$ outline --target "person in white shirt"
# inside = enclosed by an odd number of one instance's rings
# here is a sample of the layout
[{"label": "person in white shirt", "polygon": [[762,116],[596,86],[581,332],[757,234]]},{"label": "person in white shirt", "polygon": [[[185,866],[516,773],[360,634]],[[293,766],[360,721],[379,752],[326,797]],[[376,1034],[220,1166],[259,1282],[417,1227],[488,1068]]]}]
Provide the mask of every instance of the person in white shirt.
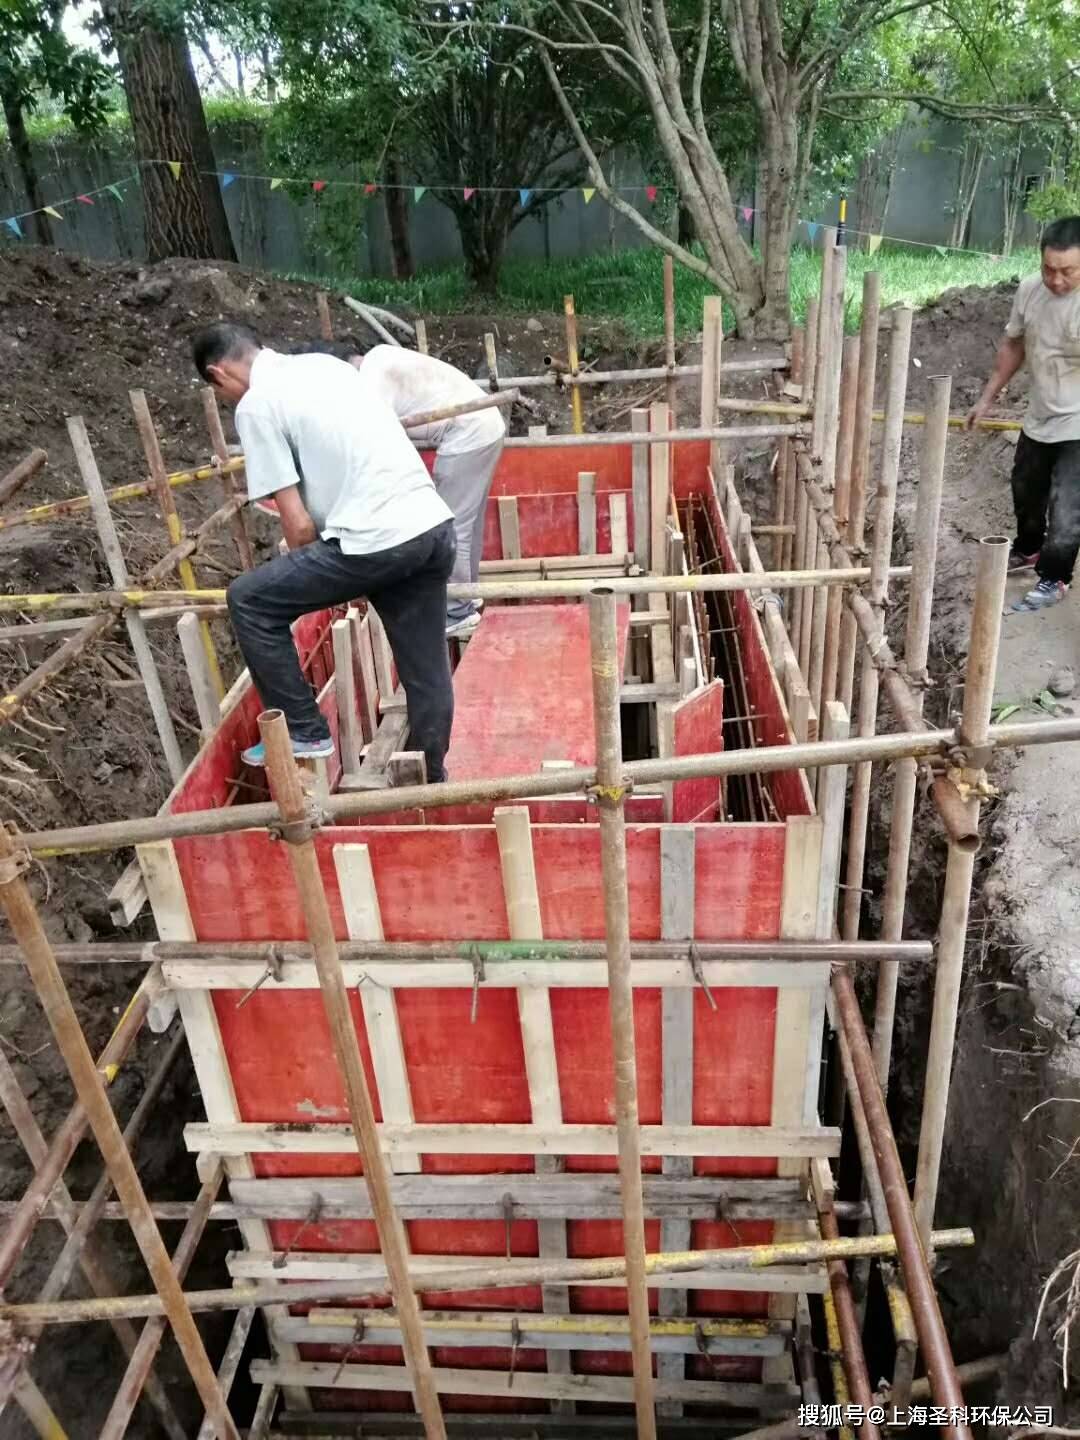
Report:
[{"label": "person in white shirt", "polygon": [[[300,615],[366,597],[383,621],[406,696],[412,748],[424,750],[429,782],[442,781],[453,716],[453,692],[445,637],[446,587],[455,556],[454,521],[420,458],[379,389],[354,367],[324,354],[285,356],[267,348],[244,326],[220,322],[194,337],[195,368],[223,399],[236,405],[235,423],[244,450],[249,498],[274,497],[289,551],[239,577],[228,586],[228,605],[238,642],[263,703],[284,712],[297,756],[333,754],[328,726],[302,673],[289,627]],[[243,752],[247,764],[265,763],[262,744]]]},{"label": "person in white shirt", "polygon": [[1010,573],[1035,569],[1038,583],[1009,610],[1037,612],[1061,602],[1068,594],[1080,546],[1080,215],[1054,220],[1041,236],[1041,271],[1020,282],[992,373],[966,422],[969,429],[987,414],[997,395],[1026,361],[1031,376],[1030,399],[1016,450],[1011,480],[1017,528],[1009,559]]},{"label": "person in white shirt", "polygon": [[[436,490],[454,514],[458,553],[452,577],[453,582],[477,583],[481,558],[486,502],[505,439],[505,426],[500,412],[490,408],[408,431],[410,438],[419,445],[437,450],[433,476]],[[459,369],[431,356],[393,345],[380,344],[363,353],[354,341],[316,342],[296,349],[305,353],[328,353],[347,359],[378,388],[399,419],[480,398],[486,393]],[[456,599],[448,603],[446,637],[463,639],[473,632],[481,619],[479,602]]]}]

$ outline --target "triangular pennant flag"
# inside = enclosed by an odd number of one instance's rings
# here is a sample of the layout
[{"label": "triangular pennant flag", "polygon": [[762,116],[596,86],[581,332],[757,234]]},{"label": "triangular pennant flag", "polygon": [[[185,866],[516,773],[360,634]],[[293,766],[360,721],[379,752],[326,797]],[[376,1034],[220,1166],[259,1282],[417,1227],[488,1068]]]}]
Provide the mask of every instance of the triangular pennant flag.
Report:
[{"label": "triangular pennant flag", "polygon": [[870,234],[868,242],[868,251],[870,255],[874,255],[881,245],[883,237],[881,234]]},{"label": "triangular pennant flag", "polygon": [[[92,207],[95,203],[93,199],[87,194],[81,194],[76,197],[78,202]],[[117,191],[115,186],[107,187],[119,195],[119,192]]]},{"label": "triangular pennant flag", "polygon": [[365,196],[373,195],[377,190],[377,184],[368,182],[363,187]]},{"label": "triangular pennant flag", "polygon": [[531,188],[520,188],[518,191],[520,205],[524,208],[528,204],[533,192]]},{"label": "triangular pennant flag", "polygon": [[63,220],[64,218],[60,211],[50,205],[46,205],[42,207],[43,212],[53,218],[59,220]]},{"label": "triangular pennant flag", "polygon": [[[105,188],[112,194],[116,199],[122,203],[124,198],[119,188],[116,184],[111,184]],[[87,200],[87,203],[94,203],[91,201]]]},{"label": "triangular pennant flag", "polygon": [[270,190],[273,191],[279,188],[283,182],[281,178],[277,177],[272,177],[270,185]]},{"label": "triangular pennant flag", "polygon": [[582,192],[585,204],[588,205],[596,192],[595,187],[583,187]]},{"label": "triangular pennant flag", "polygon": [[816,222],[806,221],[806,226],[810,242],[813,243],[820,225]]},{"label": "triangular pennant flag", "polygon": [[656,199],[657,199],[658,187],[654,185],[648,185],[645,192],[647,199],[650,203],[655,203]]},{"label": "triangular pennant flag", "polygon": [[181,173],[182,166],[182,162],[173,160],[167,162],[169,168],[173,176],[174,180],[178,181]]},{"label": "triangular pennant flag", "polygon": [[419,202],[427,192],[427,186],[418,185],[413,188],[414,203],[419,203]]},{"label": "triangular pennant flag", "polygon": [[948,253],[947,247],[943,245],[936,245],[935,248],[936,252],[940,257],[945,258]]},{"label": "triangular pennant flag", "polygon": [[317,194],[326,188],[327,181],[318,179],[312,182],[312,190]]},{"label": "triangular pennant flag", "polygon": [[464,187],[463,192],[463,197],[465,201],[469,201],[476,192],[476,187]]},{"label": "triangular pennant flag", "polygon": [[4,224],[10,229],[12,233],[21,238],[23,233],[19,220],[15,216],[5,220]]},{"label": "triangular pennant flag", "polygon": [[223,172],[221,176],[222,189],[228,188],[235,180],[236,178],[235,174],[228,172]]},{"label": "triangular pennant flag", "polygon": [[752,207],[742,207],[742,215],[745,222],[749,223],[752,218],[754,211]]}]

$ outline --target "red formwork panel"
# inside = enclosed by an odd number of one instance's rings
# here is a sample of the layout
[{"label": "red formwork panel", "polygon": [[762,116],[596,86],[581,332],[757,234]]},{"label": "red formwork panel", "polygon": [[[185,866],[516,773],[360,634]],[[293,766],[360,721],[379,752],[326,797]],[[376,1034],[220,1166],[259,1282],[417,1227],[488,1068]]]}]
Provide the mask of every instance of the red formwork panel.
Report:
[{"label": "red formwork panel", "polygon": [[[454,676],[458,711],[449,768],[456,778],[534,770],[545,757],[590,763],[594,747],[585,606],[492,608]],[[496,940],[510,938],[491,806],[380,816],[375,822],[323,827],[314,840],[338,937],[348,934],[332,853],[336,844],[367,845],[387,940]],[[413,989],[395,992],[413,1113],[419,1123],[524,1123],[532,1118],[515,991],[488,984],[480,989],[474,1021],[467,990]],[[235,992],[214,992],[214,1005],[241,1120],[256,1122],[342,1121],[348,1115],[319,992],[263,989],[237,1010]],[[673,790],[673,817],[695,823],[695,935],[699,940],[771,939],[779,935],[785,842],[783,823],[723,824],[718,781],[679,782]],[[198,940],[302,940],[305,929],[285,846],[256,830],[173,842]],[[767,1125],[771,1116],[776,990],[720,988],[715,1011],[700,992],[694,1002],[693,1120],[702,1125]],[[533,848],[544,935],[551,940],[604,938],[599,831],[584,800],[532,801]],[[562,1109],[566,1123],[612,1123],[614,1103],[608,996],[603,989],[555,989],[551,1003]],[[506,451],[492,492],[550,500],[549,517],[571,499],[576,532],[576,472],[592,468],[600,495],[630,488],[629,448],[596,447],[583,451]],[[257,737],[258,698],[250,691],[239,701],[170,800],[174,812],[234,803],[239,749]],[[626,839],[631,936],[640,941],[660,938],[660,798],[631,796]],[[413,1253],[502,1256],[508,1239],[502,1222],[428,1220],[407,1225]],[[661,994],[641,988],[635,994],[639,1104],[643,1124],[661,1120]],[[688,698],[676,710],[675,745],[680,755],[721,749],[723,686],[717,683]],[[308,1250],[373,1252],[378,1242],[370,1222],[335,1222],[298,1229],[300,1221],[270,1225],[271,1243]],[[329,612],[303,619],[294,632],[303,663],[336,730]],[[357,1156],[254,1155],[257,1175],[311,1177],[360,1173]],[[423,1172],[510,1175],[534,1169],[531,1155],[423,1155]],[[444,1307],[539,1310],[539,1286],[423,1297]],[[574,1220],[567,1225],[570,1255],[619,1254],[623,1243],[618,1222]],[[769,1298],[762,1293],[691,1291],[691,1314],[763,1315]],[[693,1246],[721,1246],[770,1239],[767,1221],[730,1227],[721,1221],[693,1223]],[[754,709],[769,705],[752,608],[738,608]],[[404,1394],[334,1391],[322,1397],[332,1408],[407,1409],[412,1403]],[[510,1370],[508,1349],[463,1350],[434,1349],[435,1364]],[[598,1285],[570,1290],[575,1311],[624,1312],[625,1291]],[[698,1174],[774,1175],[775,1161],[732,1157],[694,1161]],[[706,446],[691,447],[693,466],[677,448],[679,485],[709,492]],[[582,1373],[631,1373],[627,1354],[574,1354],[574,1369]],[[536,1409],[508,1394],[505,1400],[446,1397],[448,1410]],[[508,1236],[514,1256],[537,1254],[536,1223],[516,1219]],[[399,1348],[360,1345],[349,1352],[356,1363],[399,1363]],[[352,1013],[370,1086],[379,1105],[362,1009],[354,994]],[[793,783],[782,791],[781,814],[808,813],[806,791]],[[568,1169],[614,1170],[614,1158],[569,1156]],[[760,1362],[732,1359],[724,1373],[754,1379]],[[343,1347],[303,1347],[304,1358],[341,1358]],[[526,1351],[516,1367],[544,1369],[544,1355]],[[619,642],[625,648],[629,617],[620,607]],[[650,1221],[646,1243],[659,1246],[659,1225]],[[787,743],[777,729],[766,743]]]}]

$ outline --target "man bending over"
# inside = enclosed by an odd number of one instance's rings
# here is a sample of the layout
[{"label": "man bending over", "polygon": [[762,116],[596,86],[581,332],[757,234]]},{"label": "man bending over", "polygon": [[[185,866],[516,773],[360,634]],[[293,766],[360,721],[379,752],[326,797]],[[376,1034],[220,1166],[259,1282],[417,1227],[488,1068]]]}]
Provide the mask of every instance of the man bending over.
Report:
[{"label": "man bending over", "polygon": [[[242,653],[264,706],[283,710],[297,757],[327,756],[334,752],[328,728],[302,672],[289,626],[303,614],[366,597],[382,619],[406,695],[412,747],[424,750],[429,781],[442,781],[453,715],[453,695],[445,636],[446,588],[455,553],[453,520],[414,448],[379,390],[351,365],[326,355],[285,356],[263,347],[251,329],[224,322],[202,331],[194,340],[195,367],[222,399],[234,404],[236,426],[245,454],[248,491],[251,500],[274,496],[289,552],[239,576],[228,588],[229,611]],[[264,764],[262,743],[244,752],[245,763]]]}]

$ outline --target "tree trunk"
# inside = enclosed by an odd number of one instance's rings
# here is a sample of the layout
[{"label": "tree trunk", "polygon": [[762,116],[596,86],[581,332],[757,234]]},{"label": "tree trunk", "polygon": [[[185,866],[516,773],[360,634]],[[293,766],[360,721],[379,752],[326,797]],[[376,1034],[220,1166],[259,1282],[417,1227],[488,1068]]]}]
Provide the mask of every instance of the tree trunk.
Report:
[{"label": "tree trunk", "polygon": [[1018,128],[1014,138],[1015,143],[1002,181],[1003,215],[1002,254],[1006,256],[1011,255],[1015,242],[1016,229],[1023,200],[1023,173],[1024,133],[1022,128]]},{"label": "tree trunk", "polygon": [[965,142],[958,181],[951,242],[951,247],[958,248],[964,245],[969,230],[974,201],[986,152],[985,142],[981,138]]},{"label": "tree trunk", "polygon": [[46,203],[40,189],[40,184],[28,134],[26,128],[23,108],[18,99],[5,93],[2,98],[4,114],[10,144],[20,172],[28,199],[28,207],[39,212],[28,217],[29,225],[39,243],[49,246],[54,242],[47,216],[40,212],[40,208]]},{"label": "tree trunk", "polygon": [[414,274],[414,264],[411,250],[409,216],[405,191],[401,186],[401,173],[397,155],[392,152],[387,155],[385,166],[386,187],[383,192],[390,239],[392,271],[396,280],[410,279]]},{"label": "tree trunk", "polygon": [[450,206],[457,218],[467,276],[478,291],[494,293],[497,289],[499,277],[511,226],[512,209],[500,195],[479,191],[468,201],[456,202]]},{"label": "tree trunk", "polygon": [[[152,261],[174,256],[235,261],[236,256],[218,182],[208,129],[185,37],[180,30],[161,31],[140,20],[134,0],[105,0],[103,11],[117,49],[142,181],[147,255]],[[176,179],[167,162],[179,162],[181,169]]]}]

